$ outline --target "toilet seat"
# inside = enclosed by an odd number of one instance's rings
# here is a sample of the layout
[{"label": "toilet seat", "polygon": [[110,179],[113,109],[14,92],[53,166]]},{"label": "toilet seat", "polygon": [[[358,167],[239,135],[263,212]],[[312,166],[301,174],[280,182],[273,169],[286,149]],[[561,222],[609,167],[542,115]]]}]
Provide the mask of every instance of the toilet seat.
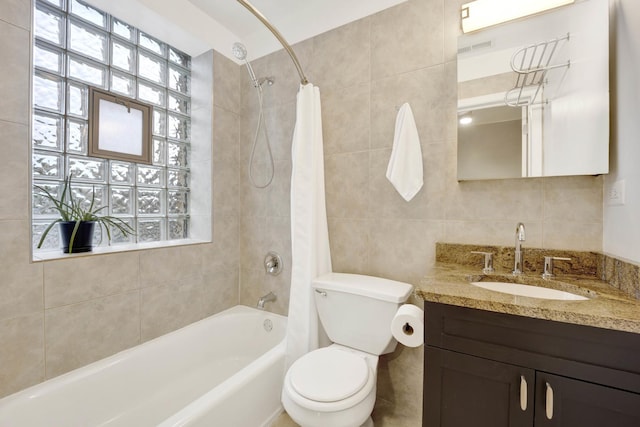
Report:
[{"label": "toilet seat", "polygon": [[293,389],[304,398],[319,402],[334,402],[346,399],[354,395],[366,385],[369,378],[369,369],[365,360],[356,354],[331,347],[315,350],[300,358],[291,366],[289,380]]},{"label": "toilet seat", "polygon": [[[334,344],[329,347],[316,350],[306,354],[294,362],[287,372],[284,379],[283,392],[286,396],[285,400],[290,400],[301,407],[307,410],[322,412],[332,412],[345,410],[362,404],[370,399],[375,403],[375,398],[377,370],[377,356],[370,355]],[[291,380],[292,372],[298,369],[293,367],[306,365],[305,360],[317,361],[320,357],[316,358],[316,354],[323,355],[328,350],[343,353],[344,357],[354,358],[364,361],[366,368],[366,374],[364,386],[359,384],[362,377],[357,377],[358,381],[352,382],[351,390],[344,392],[350,388],[344,387],[341,393],[334,393],[330,391],[325,394],[325,399],[335,399],[338,394],[346,395],[352,392],[350,396],[340,400],[326,401],[319,401],[306,397],[294,387]],[[313,372],[316,377],[323,377],[337,367],[320,361],[318,365],[306,366],[306,370]],[[313,392],[305,389],[298,381],[297,387],[304,393],[313,394]],[[313,379],[308,381],[313,384]],[[333,353],[330,353],[329,360]]]}]

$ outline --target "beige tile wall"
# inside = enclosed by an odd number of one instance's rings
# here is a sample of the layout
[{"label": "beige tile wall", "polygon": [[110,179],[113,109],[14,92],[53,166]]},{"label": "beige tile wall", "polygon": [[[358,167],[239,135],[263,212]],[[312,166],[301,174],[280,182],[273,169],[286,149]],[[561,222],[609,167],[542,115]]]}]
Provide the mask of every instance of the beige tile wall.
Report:
[{"label": "beige tile wall", "polygon": [[[456,38],[458,34],[458,7],[463,0],[410,0],[405,3],[293,46],[310,81],[320,87],[322,100],[327,208],[334,271],[373,274],[416,284],[435,260],[435,241],[504,245],[513,245],[515,224],[522,220],[527,228],[527,246],[600,251],[602,243],[602,177],[577,177],[471,182],[456,181]],[[240,261],[241,265],[241,302],[252,306],[260,295],[272,290],[280,295],[274,311],[286,313],[290,251],[288,228],[290,137],[295,121],[295,95],[299,85],[295,69],[283,50],[253,62],[257,76],[275,76],[275,86],[265,88],[267,125],[276,156],[276,177],[273,185],[260,191],[249,186],[246,170],[257,115],[256,98],[243,69],[242,85]],[[394,354],[383,357],[380,364],[378,402],[374,418],[384,425],[420,426],[422,391],[422,349],[399,348]],[[406,101],[412,106],[421,139],[425,169],[425,186],[409,204],[402,199],[384,177],[391,149],[397,108]],[[261,260],[269,249],[280,251],[285,257],[285,273],[277,278],[265,276]],[[266,158],[256,155],[263,166]]]},{"label": "beige tile wall", "polygon": [[28,204],[30,163],[29,144],[30,0],[3,0],[0,10],[0,106],[0,145],[3,149],[3,164],[0,172],[0,299],[0,397],[107,356],[237,304],[239,297],[239,133],[240,114],[239,75],[237,65],[220,55],[209,53],[197,59],[205,67],[214,70],[213,106],[211,100],[196,108],[207,110],[215,128],[213,174],[213,183],[214,205],[213,244],[208,244],[31,263]]}]

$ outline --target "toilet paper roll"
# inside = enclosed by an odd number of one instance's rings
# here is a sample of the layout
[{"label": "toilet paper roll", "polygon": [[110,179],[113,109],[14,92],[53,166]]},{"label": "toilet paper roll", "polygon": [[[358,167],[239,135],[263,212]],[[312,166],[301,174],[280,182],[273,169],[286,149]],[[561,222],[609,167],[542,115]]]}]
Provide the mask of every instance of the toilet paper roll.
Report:
[{"label": "toilet paper roll", "polygon": [[424,340],[424,314],[423,310],[416,306],[411,304],[403,304],[397,311],[391,323],[391,333],[398,342],[409,347],[417,347],[423,344]]}]

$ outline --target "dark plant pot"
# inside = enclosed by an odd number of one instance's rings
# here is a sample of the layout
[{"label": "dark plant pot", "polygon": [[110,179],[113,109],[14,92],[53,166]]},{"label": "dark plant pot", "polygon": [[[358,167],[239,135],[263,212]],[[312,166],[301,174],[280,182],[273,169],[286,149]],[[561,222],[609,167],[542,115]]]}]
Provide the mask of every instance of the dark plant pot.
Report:
[{"label": "dark plant pot", "polygon": [[64,253],[70,253],[69,246],[71,247],[71,253],[79,253],[92,251],[94,231],[95,221],[81,221],[74,240],[71,245],[70,244],[70,240],[76,223],[74,220],[69,222],[60,222],[60,232],[62,245],[63,245],[62,249]]}]

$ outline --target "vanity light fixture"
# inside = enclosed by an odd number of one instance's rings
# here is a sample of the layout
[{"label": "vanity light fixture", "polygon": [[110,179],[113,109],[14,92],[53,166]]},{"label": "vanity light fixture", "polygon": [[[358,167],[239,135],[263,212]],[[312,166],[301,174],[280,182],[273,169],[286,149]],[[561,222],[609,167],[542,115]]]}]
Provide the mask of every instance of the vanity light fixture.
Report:
[{"label": "vanity light fixture", "polygon": [[466,33],[534,14],[558,7],[574,3],[575,0],[477,0],[466,3],[461,6],[461,23],[463,32]]}]

